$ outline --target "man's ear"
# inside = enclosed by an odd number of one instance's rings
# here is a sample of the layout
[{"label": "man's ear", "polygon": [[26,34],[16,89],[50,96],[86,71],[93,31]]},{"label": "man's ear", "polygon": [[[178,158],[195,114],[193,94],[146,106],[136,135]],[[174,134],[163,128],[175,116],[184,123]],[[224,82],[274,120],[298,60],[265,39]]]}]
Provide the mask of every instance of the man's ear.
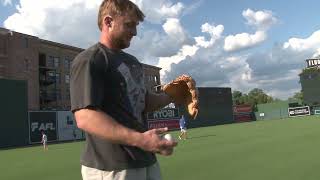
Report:
[{"label": "man's ear", "polygon": [[104,18],[104,22],[107,27],[111,27],[112,25],[113,18],[111,16],[107,16]]}]

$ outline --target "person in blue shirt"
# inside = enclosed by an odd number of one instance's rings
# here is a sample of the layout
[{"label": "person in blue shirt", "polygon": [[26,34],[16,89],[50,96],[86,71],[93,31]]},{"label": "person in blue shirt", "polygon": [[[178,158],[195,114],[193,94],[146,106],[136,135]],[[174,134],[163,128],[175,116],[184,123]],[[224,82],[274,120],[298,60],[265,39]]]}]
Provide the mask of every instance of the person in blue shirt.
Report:
[{"label": "person in blue shirt", "polygon": [[180,141],[182,139],[186,140],[187,138],[187,133],[186,120],[183,114],[181,118],[179,121],[181,132],[179,136]]}]

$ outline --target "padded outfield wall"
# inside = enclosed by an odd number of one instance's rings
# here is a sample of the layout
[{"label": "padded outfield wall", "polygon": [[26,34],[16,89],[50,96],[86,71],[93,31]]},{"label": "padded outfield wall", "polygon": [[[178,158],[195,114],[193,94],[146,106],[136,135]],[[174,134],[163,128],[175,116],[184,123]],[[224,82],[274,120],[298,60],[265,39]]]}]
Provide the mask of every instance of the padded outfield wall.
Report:
[{"label": "padded outfield wall", "polygon": [[0,118],[1,122],[0,131],[0,147],[24,146],[28,144],[29,135],[28,130],[28,120],[27,85],[27,81],[15,80],[0,79]]},{"label": "padded outfield wall", "polygon": [[[189,116],[187,123],[189,128],[209,126],[233,123],[234,121],[233,116],[233,112],[232,95],[231,88],[209,87],[199,87],[199,104],[200,110],[198,115],[196,119],[192,121]],[[180,113],[186,114],[184,108],[180,108]]]},{"label": "padded outfield wall", "polygon": [[71,111],[58,111],[56,115],[57,115],[58,134],[58,140],[61,141],[77,140],[84,139],[85,136],[83,131],[78,128],[75,121],[74,116]]},{"label": "padded outfield wall", "polygon": [[258,111],[254,113],[257,120],[264,120],[279,119],[286,118],[290,117],[288,115],[289,102],[287,101],[280,101],[276,102],[263,104],[258,104],[257,107]]},{"label": "padded outfield wall", "polygon": [[73,140],[77,140],[84,139],[84,134],[77,126],[72,112],[68,111],[29,111],[29,122],[30,140],[30,144],[40,143],[41,139],[41,131],[44,131],[48,138],[48,142],[68,141]]}]

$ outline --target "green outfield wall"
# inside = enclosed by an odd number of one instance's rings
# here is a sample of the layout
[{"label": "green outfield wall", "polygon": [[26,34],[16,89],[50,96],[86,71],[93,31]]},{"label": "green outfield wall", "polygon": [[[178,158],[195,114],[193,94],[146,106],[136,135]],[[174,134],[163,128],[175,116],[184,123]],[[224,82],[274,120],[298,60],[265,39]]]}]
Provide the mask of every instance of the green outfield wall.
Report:
[{"label": "green outfield wall", "polygon": [[22,146],[28,144],[29,137],[28,128],[28,115],[27,92],[27,82],[25,81],[14,80],[0,79],[0,119],[1,123],[0,130],[0,147]]},{"label": "green outfield wall", "polygon": [[[231,88],[208,87],[199,87],[199,104],[200,110],[198,115],[195,120],[190,119],[190,117],[187,117],[188,119],[187,123],[189,128],[209,126],[216,125],[232,123],[234,122],[233,118],[232,97]],[[180,108],[180,113],[187,114],[184,108]]]},{"label": "green outfield wall", "polygon": [[288,107],[289,109],[288,101],[281,101],[277,102],[264,104],[257,104],[258,110],[259,111],[255,112],[255,116],[256,120],[261,120],[278,119],[287,118],[288,116]]}]

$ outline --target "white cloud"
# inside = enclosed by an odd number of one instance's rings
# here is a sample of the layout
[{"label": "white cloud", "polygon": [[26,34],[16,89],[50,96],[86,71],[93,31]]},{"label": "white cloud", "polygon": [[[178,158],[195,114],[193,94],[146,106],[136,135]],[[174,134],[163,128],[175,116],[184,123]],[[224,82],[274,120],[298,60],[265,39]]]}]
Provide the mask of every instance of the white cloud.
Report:
[{"label": "white cloud", "polygon": [[178,16],[181,12],[184,7],[184,5],[182,3],[178,2],[179,3],[170,6],[169,4],[169,6],[165,4],[164,3],[158,11],[160,15],[170,17],[178,17]]},{"label": "white cloud", "polygon": [[132,42],[130,47],[127,51],[139,57],[139,59],[145,63],[148,63],[156,66],[159,62],[159,57],[168,57],[176,55],[179,50],[180,50],[182,46],[190,46],[194,43],[193,39],[192,39],[181,25],[179,19],[173,18],[168,18],[168,20],[163,24],[162,29],[164,31],[158,30],[144,30],[143,33],[139,33],[138,32],[139,36],[135,37]]},{"label": "white cloud", "polygon": [[[12,15],[4,22],[4,26],[9,29],[20,32],[40,37],[41,38],[68,44],[85,48],[97,41],[99,32],[97,26],[97,18],[98,8],[102,0],[95,1],[89,0],[70,0],[66,1],[62,0],[40,0],[21,0],[17,8],[17,12]],[[131,0],[141,8],[146,15],[146,21],[153,23],[162,23],[169,18],[174,18],[178,20],[178,18],[181,14],[184,6],[181,2],[173,3],[169,0],[159,0],[155,1],[145,0]],[[176,22],[171,19],[166,22],[165,27],[166,32],[170,36],[169,40],[165,40],[161,36],[162,42],[166,41],[172,44],[171,47],[173,51],[177,48],[172,48],[173,45],[179,45],[179,49],[183,43],[190,40],[184,30],[178,27],[173,29],[172,25],[179,25],[180,22]],[[174,40],[176,40],[184,33],[184,37],[177,42],[173,42],[174,33],[178,33]],[[159,48],[160,51],[164,52],[164,48]]]},{"label": "white cloud", "polygon": [[260,30],[265,30],[269,28],[271,28],[269,27],[277,22],[277,18],[274,17],[272,12],[270,11],[265,11],[267,10],[262,11],[258,11],[254,12],[253,10],[249,9],[246,10],[242,12],[243,17],[247,20],[247,24],[250,25],[257,27]]},{"label": "white cloud", "polygon": [[318,48],[315,53],[314,53],[312,57],[315,58],[320,58],[320,48]]},{"label": "white cloud", "polygon": [[[225,57],[221,59],[222,63],[227,64],[229,65],[225,67],[223,67],[225,72],[227,75],[228,80],[224,86],[230,87],[234,90],[239,90],[245,92],[253,88],[255,85],[251,83],[253,77],[252,76],[252,70],[246,60],[247,60],[247,56],[246,55],[242,55],[232,56],[224,55]],[[220,86],[218,85],[212,85],[211,83],[211,86]]]},{"label": "white cloud", "polygon": [[221,35],[224,29],[224,26],[223,25],[219,25],[215,27],[214,25],[210,25],[209,23],[206,23],[202,25],[201,28],[202,32],[205,32],[210,34],[212,36],[210,37],[215,37],[219,38]]},{"label": "white cloud", "polygon": [[258,31],[254,34],[243,33],[234,35],[230,35],[225,38],[224,50],[227,51],[236,51],[236,50],[248,48],[256,45],[264,41],[265,40],[267,35],[266,34],[264,31]]},{"label": "white cloud", "polygon": [[261,43],[266,40],[267,36],[267,31],[271,26],[277,22],[277,18],[274,17],[272,12],[267,10],[261,11],[254,11],[250,9],[246,10],[242,12],[243,17],[247,20],[247,24],[252,26],[256,28],[257,30],[254,34],[250,34],[245,32],[234,35],[230,35],[225,38],[224,50],[227,51],[235,51],[248,48],[253,47]]},{"label": "white cloud", "polygon": [[299,77],[298,75],[301,71],[301,69],[287,69],[287,70],[281,73],[281,75],[274,78],[259,80],[255,82],[258,88],[259,87],[260,87],[266,91],[264,92],[266,92],[273,97],[279,97],[287,99],[288,97],[293,96],[295,92],[300,92],[301,88],[298,82],[299,82]]},{"label": "white cloud", "polygon": [[183,3],[179,2],[174,4],[169,0],[158,0],[154,1],[148,0],[130,0],[133,2],[138,5],[145,14],[146,16],[146,20],[152,23],[160,24],[168,18],[176,18],[180,16],[184,8],[185,8]]},{"label": "white cloud", "polygon": [[167,34],[169,36],[179,41],[183,41],[186,37],[186,32],[185,34],[184,30],[181,25],[179,19],[175,18],[168,18],[166,22],[162,26],[164,30]]},{"label": "white cloud", "polygon": [[215,43],[216,40],[220,38],[224,30],[224,26],[222,25],[215,26],[213,25],[208,24],[210,23],[206,23],[201,26],[201,28],[202,32],[206,33],[210,33],[209,34],[211,37],[209,41],[206,41],[204,36],[195,37],[195,40],[198,46],[202,47],[207,48],[211,46]]},{"label": "white cloud", "polygon": [[[174,56],[161,59],[166,66],[164,69],[168,69],[163,77],[164,82],[167,82],[173,79],[178,75],[187,73],[194,77],[199,87],[230,87],[234,90],[239,90],[245,93],[247,93],[254,88],[259,88],[264,90],[268,94],[274,97],[285,99],[300,91],[301,87],[299,83],[299,77],[298,75],[305,66],[305,59],[312,57],[312,55],[319,55],[320,51],[319,46],[315,46],[312,51],[305,49],[301,51],[293,51],[289,48],[283,48],[283,45],[275,44],[273,48],[265,52],[239,51],[231,54],[223,51],[224,49],[222,39],[218,39],[212,47],[200,46],[198,42],[193,47],[197,47],[196,52],[187,56]],[[170,68],[165,62],[171,62]]]},{"label": "white cloud", "polygon": [[12,0],[3,0],[1,1],[3,5],[3,6],[12,5]]},{"label": "white cloud", "polygon": [[182,16],[190,14],[197,10],[202,4],[203,6],[203,2],[206,0],[196,0],[198,1],[194,1],[190,4],[187,5],[189,6],[184,7],[182,12]]},{"label": "white cloud", "polygon": [[17,7],[17,12],[12,15],[4,22],[4,26],[9,29],[20,32],[40,37],[41,38],[59,42],[82,47],[88,47],[92,42],[96,42],[98,34],[98,30],[96,21],[97,17],[97,10],[100,3],[99,1],[83,0],[70,0],[66,1],[62,0],[40,0],[42,1],[34,0],[20,0],[20,3]]},{"label": "white cloud", "polygon": [[157,66],[161,67],[162,69],[161,74],[162,76],[165,75],[166,71],[170,71],[171,69],[171,65],[173,64],[177,64],[183,60],[186,59],[187,56],[192,56],[196,53],[199,48],[199,47],[196,46],[184,45],[179,51],[177,54],[170,57],[159,57],[159,62]]},{"label": "white cloud", "polygon": [[159,57],[159,62],[157,66],[161,67],[162,68],[161,75],[164,76],[166,72],[171,70],[171,65],[173,64],[177,64],[182,61],[186,59],[186,57],[190,56],[190,57],[195,55],[199,48],[207,48],[212,46],[216,41],[216,40],[220,38],[222,33],[224,29],[223,25],[214,26],[209,24],[210,23],[206,23],[201,26],[201,28],[202,32],[207,33],[210,35],[210,40],[206,41],[204,36],[196,37],[195,38],[196,43],[193,45],[183,45],[181,49],[175,55],[168,57]]},{"label": "white cloud", "polygon": [[287,49],[291,49],[295,51],[316,50],[320,45],[320,30],[317,31],[312,34],[312,35],[305,39],[297,38],[291,38],[286,42],[284,43],[283,48]]}]

